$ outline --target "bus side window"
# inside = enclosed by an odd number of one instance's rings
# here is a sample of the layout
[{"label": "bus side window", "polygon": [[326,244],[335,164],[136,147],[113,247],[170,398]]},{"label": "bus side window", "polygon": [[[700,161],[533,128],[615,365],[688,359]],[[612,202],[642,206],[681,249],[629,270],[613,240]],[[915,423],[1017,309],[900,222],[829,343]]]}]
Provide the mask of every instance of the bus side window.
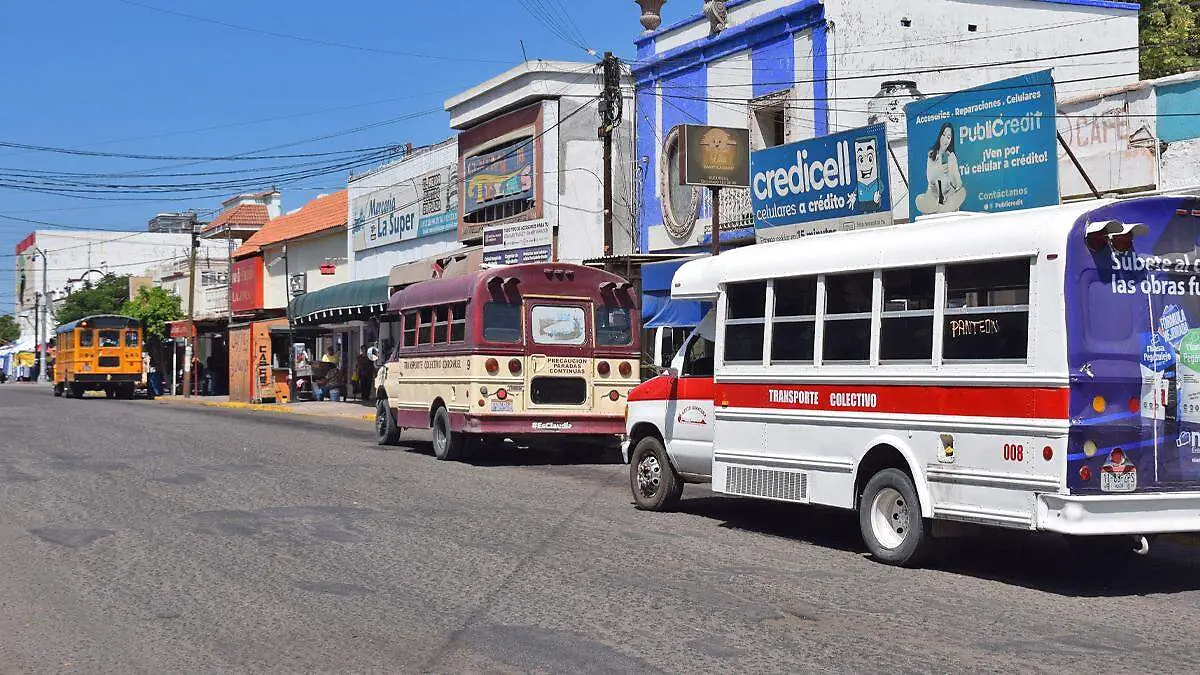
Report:
[{"label": "bus side window", "polygon": [[1028,355],[1030,261],[1026,258],[946,266],[946,303],[943,332],[943,352],[945,360],[1025,360]]},{"label": "bus side window", "polygon": [[729,284],[725,290],[727,318],[725,327],[724,362],[762,362],[766,303],[766,282],[746,282]]},{"label": "bus side window", "polygon": [[483,339],[488,342],[511,343],[519,343],[522,339],[521,305],[505,303],[489,302],[484,305],[483,318]]},{"label": "bus side window", "polygon": [[433,312],[431,308],[424,308],[419,311],[419,323],[417,340],[418,344],[426,345],[430,343],[433,335]]},{"label": "bus side window", "polygon": [[696,334],[688,345],[684,355],[683,367],[681,375],[685,377],[712,377],[714,373],[714,343],[700,335]]},{"label": "bus side window", "polygon": [[416,311],[408,311],[403,314],[403,322],[402,329],[403,333],[402,342],[402,347],[414,347],[417,343],[417,319],[418,315]]},{"label": "bus side window", "polygon": [[461,342],[465,341],[466,308],[466,303],[458,303],[451,305],[450,342]]},{"label": "bus side window", "polygon": [[434,313],[434,329],[433,342],[436,344],[442,344],[447,342],[449,324],[448,313],[448,307],[444,305],[435,308]]},{"label": "bus side window", "polygon": [[872,300],[873,294],[873,272],[865,272],[826,276],[826,310],[822,351],[824,362],[868,362],[870,357]]},{"label": "bus side window", "polygon": [[89,329],[79,331],[79,347],[93,347],[93,331]]}]

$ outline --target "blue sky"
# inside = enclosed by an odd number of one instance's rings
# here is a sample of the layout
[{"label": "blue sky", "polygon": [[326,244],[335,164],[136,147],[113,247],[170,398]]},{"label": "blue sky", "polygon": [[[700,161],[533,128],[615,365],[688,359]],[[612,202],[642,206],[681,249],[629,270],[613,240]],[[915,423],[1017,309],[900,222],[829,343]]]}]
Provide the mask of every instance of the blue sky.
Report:
[{"label": "blue sky", "polygon": [[[594,58],[535,19],[525,6],[564,8],[584,45],[631,59],[641,12],[632,0],[442,0],[435,2],[376,0],[335,3],[308,0],[57,0],[39,3],[6,3],[0,14],[0,142],[122,153],[179,156],[226,155],[293,143],[415,113],[433,113],[271,151],[275,153],[308,153],[440,140],[451,134],[441,104],[445,99],[522,61],[521,40],[529,57],[589,61]],[[0,214],[86,228],[140,230],[156,212],[216,208],[221,199],[209,193],[94,195],[144,201],[85,199],[0,187]],[[0,147],[0,171],[139,172],[180,162],[83,157]],[[0,313],[12,310],[13,251],[17,242],[39,225],[0,218]],[[344,187],[345,174],[301,180],[298,187],[283,186],[284,210],[294,209],[318,193]],[[669,0],[664,8],[664,24],[698,12],[702,0]],[[174,169],[179,172],[243,169],[247,165],[209,162]],[[307,38],[307,43],[212,23],[220,22]],[[150,9],[146,6],[194,15],[210,22]],[[425,58],[385,52],[403,52],[448,58]],[[357,49],[316,42],[343,43]]]}]

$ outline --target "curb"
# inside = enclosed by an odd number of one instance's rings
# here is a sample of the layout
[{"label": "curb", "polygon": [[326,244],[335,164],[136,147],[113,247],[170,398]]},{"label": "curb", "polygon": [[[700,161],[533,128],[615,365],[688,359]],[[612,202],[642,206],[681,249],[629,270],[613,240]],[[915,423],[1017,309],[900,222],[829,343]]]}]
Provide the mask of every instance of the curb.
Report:
[{"label": "curb", "polygon": [[278,404],[260,404],[240,402],[209,401],[182,399],[170,399],[156,398],[154,402],[165,405],[194,405],[215,408],[261,412],[268,412],[316,418],[333,419],[344,419],[362,421],[374,421],[374,414],[354,416],[325,415],[299,411],[286,405]]}]

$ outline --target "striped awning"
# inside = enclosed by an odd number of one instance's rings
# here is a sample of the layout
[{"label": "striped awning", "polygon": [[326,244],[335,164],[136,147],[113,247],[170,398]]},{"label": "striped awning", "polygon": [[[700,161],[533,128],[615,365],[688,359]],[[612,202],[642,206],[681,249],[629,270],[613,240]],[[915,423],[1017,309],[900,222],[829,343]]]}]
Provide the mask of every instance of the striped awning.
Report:
[{"label": "striped awning", "polygon": [[315,325],[341,323],[383,315],[386,311],[389,296],[388,276],[343,283],[301,295],[293,299],[289,305],[288,311],[293,325]]}]

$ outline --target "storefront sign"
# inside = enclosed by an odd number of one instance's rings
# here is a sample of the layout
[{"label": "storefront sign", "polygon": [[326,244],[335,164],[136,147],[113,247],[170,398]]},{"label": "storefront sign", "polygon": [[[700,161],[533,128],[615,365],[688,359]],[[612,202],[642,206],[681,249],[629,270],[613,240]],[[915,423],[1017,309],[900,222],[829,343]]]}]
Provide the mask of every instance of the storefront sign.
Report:
[{"label": "storefront sign", "polygon": [[[1099,97],[1088,97],[1059,105],[1058,130],[1098,191],[1102,193],[1153,189],[1158,183],[1157,142],[1155,130],[1157,99],[1153,88],[1148,87]],[[1064,198],[1092,195],[1091,189],[1067,153],[1060,148],[1058,158],[1061,193]]]},{"label": "storefront sign", "polygon": [[486,207],[515,201],[532,200],[534,190],[534,140],[530,137],[520,139],[493,151],[470,156],[464,159],[464,212],[469,214]]},{"label": "storefront sign", "polygon": [[750,196],[758,242],[796,238],[811,234],[892,225],[892,207],[887,157],[886,125],[878,124],[753,152],[750,161],[751,184]]},{"label": "storefront sign", "polygon": [[263,308],[263,265],[261,255],[232,262],[231,304],[233,312],[251,312]]},{"label": "storefront sign", "polygon": [[172,338],[183,338],[190,337],[195,335],[195,327],[193,323],[186,320],[169,322],[169,336]]},{"label": "storefront sign", "polygon": [[749,133],[747,129],[691,125],[684,125],[682,129],[681,160],[681,183],[685,185],[720,187],[747,187],[749,177]]},{"label": "storefront sign", "polygon": [[486,227],[483,234],[483,264],[498,264],[507,265],[531,262],[542,262],[551,260],[553,256],[553,228],[546,220],[538,220]]},{"label": "storefront sign", "polygon": [[[352,200],[351,204],[354,251],[358,251],[454,230],[457,226],[457,169],[452,164],[413,178],[397,180],[395,184],[365,194]],[[362,179],[369,182],[375,179],[370,176]]]},{"label": "storefront sign", "polygon": [[906,108],[909,155],[910,211],[913,216],[959,211],[996,212],[1059,204],[1058,162],[1056,149],[1055,92],[1049,69],[946,95],[932,97],[910,103]]}]

